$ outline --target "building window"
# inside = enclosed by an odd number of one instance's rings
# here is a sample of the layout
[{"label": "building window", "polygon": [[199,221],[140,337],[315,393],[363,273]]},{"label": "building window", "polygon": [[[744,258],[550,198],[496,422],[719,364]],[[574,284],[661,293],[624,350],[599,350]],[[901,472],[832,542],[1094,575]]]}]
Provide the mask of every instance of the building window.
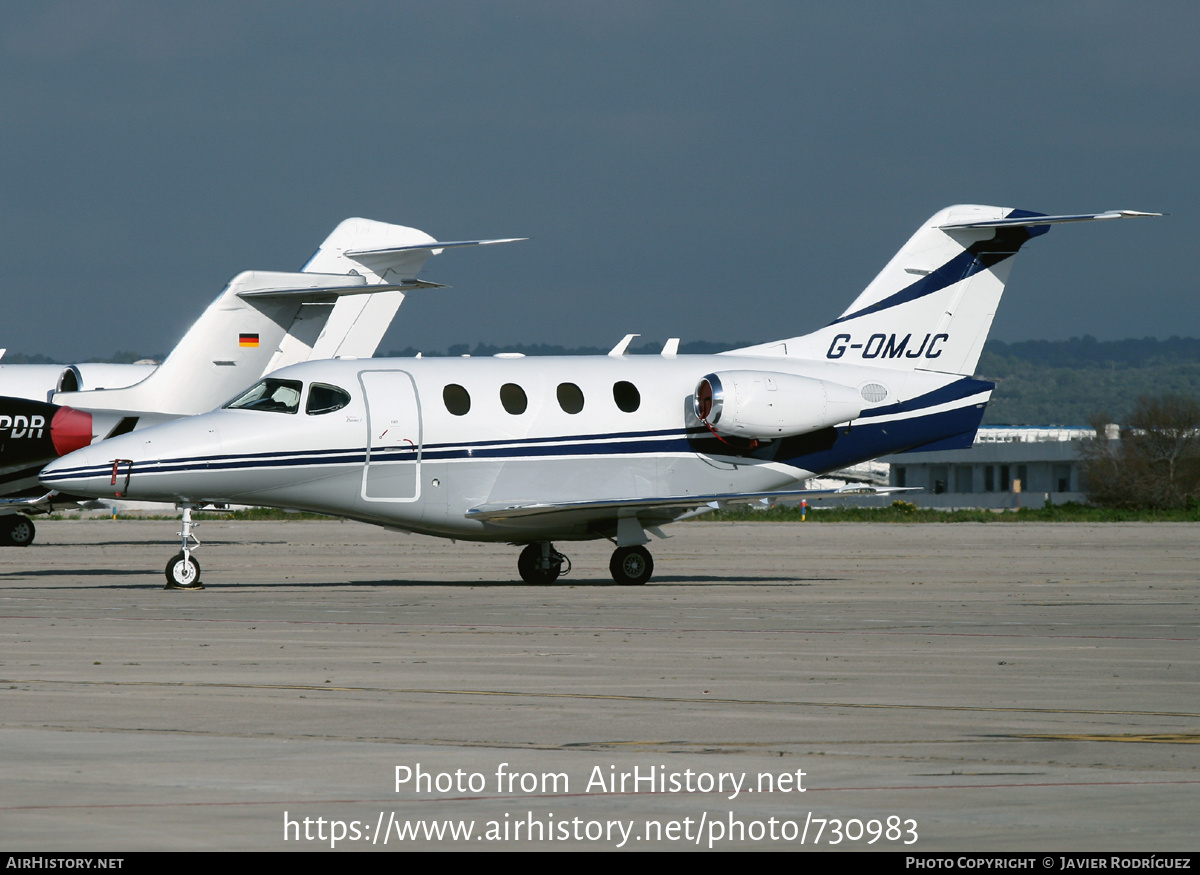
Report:
[{"label": "building window", "polygon": [[1057,492],[1071,492],[1071,487],[1072,473],[1070,464],[1055,464],[1053,470],[1053,476],[1056,489]]},{"label": "building window", "polygon": [[972,466],[957,466],[955,470],[955,492],[960,493],[973,493],[973,470]]},{"label": "building window", "polygon": [[895,485],[899,487],[907,487],[906,478],[906,473],[907,475],[906,467],[902,466],[898,466],[894,468],[895,480]]},{"label": "building window", "polygon": [[949,475],[949,470],[948,466],[942,465],[934,465],[930,469],[931,486],[934,494],[941,494],[947,491]]},{"label": "building window", "polygon": [[984,467],[984,491],[990,493],[996,491],[995,482],[995,466],[989,465]]}]

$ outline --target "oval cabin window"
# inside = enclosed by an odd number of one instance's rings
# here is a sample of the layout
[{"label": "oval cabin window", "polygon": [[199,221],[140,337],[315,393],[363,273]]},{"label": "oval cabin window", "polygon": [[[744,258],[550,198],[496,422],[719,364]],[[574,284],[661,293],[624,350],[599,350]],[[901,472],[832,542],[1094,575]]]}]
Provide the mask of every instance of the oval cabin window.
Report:
[{"label": "oval cabin window", "polygon": [[518,415],[525,412],[528,403],[526,393],[518,384],[506,383],[500,388],[500,400],[505,410],[512,415]]},{"label": "oval cabin window", "polygon": [[456,384],[448,384],[443,391],[443,400],[447,410],[453,415],[462,416],[469,412],[471,404],[470,394],[463,386]]},{"label": "oval cabin window", "polygon": [[637,388],[632,383],[625,381],[620,381],[614,384],[613,393],[615,402],[620,410],[629,413],[635,412],[640,407],[640,394]]},{"label": "oval cabin window", "polygon": [[557,399],[563,411],[569,414],[577,414],[582,411],[584,404],[584,396],[580,388],[572,383],[560,383],[557,389]]}]

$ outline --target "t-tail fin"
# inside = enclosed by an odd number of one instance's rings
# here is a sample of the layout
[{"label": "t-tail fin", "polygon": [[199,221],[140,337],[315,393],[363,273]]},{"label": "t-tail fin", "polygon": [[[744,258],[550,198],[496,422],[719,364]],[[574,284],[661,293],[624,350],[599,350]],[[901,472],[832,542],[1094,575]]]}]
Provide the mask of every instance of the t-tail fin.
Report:
[{"label": "t-tail fin", "polygon": [[441,242],[416,229],[362,219],[347,219],[337,227],[299,273],[246,271],[236,275],[194,324],[161,366],[140,382],[125,388],[55,393],[53,402],[87,410],[114,410],[182,416],[208,412],[269,372],[302,361],[337,356],[371,357],[408,290],[439,287],[416,278],[426,259],[448,248],[504,241],[471,241]]},{"label": "t-tail fin", "polygon": [[1012,258],[1026,241],[1047,232],[1052,224],[1159,215],[1132,211],[1112,211],[1091,214],[1052,216],[995,206],[961,205],[947,208],[930,217],[842,315],[830,325],[812,334],[734,351],[738,354],[783,355],[825,360],[837,360],[905,370],[918,369],[965,375],[974,373],[1011,268]]},{"label": "t-tail fin", "polygon": [[[446,249],[518,241],[524,238],[440,242],[418,229],[361,218],[350,218],[341,222],[321,245],[303,269],[305,272],[347,274],[364,277],[367,284],[392,287],[392,291],[378,290],[369,295],[342,297],[337,301],[311,354],[310,359],[349,357],[369,358],[373,355],[404,299],[408,287],[423,287],[414,281],[428,258]],[[272,369],[284,366],[276,363]]]}]

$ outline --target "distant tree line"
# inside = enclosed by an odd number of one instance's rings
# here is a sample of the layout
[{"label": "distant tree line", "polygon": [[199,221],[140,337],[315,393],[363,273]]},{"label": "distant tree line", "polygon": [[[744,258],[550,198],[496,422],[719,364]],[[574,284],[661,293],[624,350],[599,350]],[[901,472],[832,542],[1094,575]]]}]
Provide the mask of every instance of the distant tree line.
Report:
[{"label": "distant tree line", "polygon": [[1086,336],[1065,341],[1031,341],[1009,344],[998,341],[987,342],[977,370],[979,376],[998,384],[984,417],[984,425],[1085,425],[1099,409],[1111,412],[1114,422],[1125,422],[1134,412],[1140,398],[1167,395],[1200,397],[1200,339],[1174,337],[1161,341],[1149,337],[1141,340],[1102,341]]},{"label": "distant tree line", "polygon": [[[69,363],[85,362],[94,363],[111,363],[128,364],[146,360],[160,362],[165,358],[165,354],[147,355],[132,351],[118,351],[112,355],[96,357],[92,356],[72,359]],[[0,360],[0,364],[64,364],[68,363],[42,354],[28,354],[16,352],[6,352]]]},{"label": "distant tree line", "polygon": [[[987,342],[976,375],[998,384],[983,420],[985,425],[1086,425],[1098,409],[1110,411],[1115,422],[1125,422],[1135,411],[1139,398],[1169,394],[1200,398],[1200,338],[1136,339],[1101,341],[1088,335],[1063,341]],[[490,356],[502,352],[516,352],[531,356],[605,354],[608,348],[538,344],[478,345],[456,344],[444,351],[411,349],[389,351],[387,356],[410,357],[420,352],[426,356]],[[749,345],[754,341],[725,342],[693,341],[681,344],[681,354],[710,354]],[[1,364],[58,363],[49,356],[9,352],[0,360]],[[147,358],[161,360],[163,355],[145,356],[139,352],[121,351],[109,357],[87,360],[128,363]],[[657,355],[662,349],[661,341],[631,345],[630,354]]]}]

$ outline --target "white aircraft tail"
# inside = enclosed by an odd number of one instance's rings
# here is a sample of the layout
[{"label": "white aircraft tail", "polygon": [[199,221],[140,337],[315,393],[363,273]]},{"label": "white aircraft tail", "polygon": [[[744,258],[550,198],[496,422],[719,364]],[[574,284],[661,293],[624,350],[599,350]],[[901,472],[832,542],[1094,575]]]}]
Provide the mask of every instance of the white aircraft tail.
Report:
[{"label": "white aircraft tail", "polygon": [[226,401],[266,373],[298,362],[339,356],[371,358],[408,290],[440,286],[415,278],[426,260],[446,248],[507,241],[496,240],[441,243],[418,229],[355,218],[340,223],[300,273],[249,271],[238,274],[212,303],[159,368],[142,381],[124,388],[54,394],[53,403],[86,410],[118,410],[181,416],[206,412]]},{"label": "white aircraft tail", "polygon": [[373,355],[404,299],[407,288],[435,287],[415,280],[428,258],[449,248],[510,242],[526,238],[440,242],[418,229],[359,218],[349,218],[340,223],[322,244],[302,270],[306,272],[363,276],[367,284],[394,287],[391,291],[375,291],[372,295],[343,297],[337,301],[309,358],[320,359],[351,356],[365,358]]},{"label": "white aircraft tail", "polygon": [[1092,214],[1051,216],[994,206],[962,205],[946,208],[929,218],[842,315],[830,325],[811,334],[733,351],[737,354],[784,355],[823,360],[837,360],[905,370],[919,369],[965,375],[973,374],[1006,283],[1014,254],[1031,238],[1046,233],[1051,224],[1158,215],[1132,211],[1114,211]]}]

